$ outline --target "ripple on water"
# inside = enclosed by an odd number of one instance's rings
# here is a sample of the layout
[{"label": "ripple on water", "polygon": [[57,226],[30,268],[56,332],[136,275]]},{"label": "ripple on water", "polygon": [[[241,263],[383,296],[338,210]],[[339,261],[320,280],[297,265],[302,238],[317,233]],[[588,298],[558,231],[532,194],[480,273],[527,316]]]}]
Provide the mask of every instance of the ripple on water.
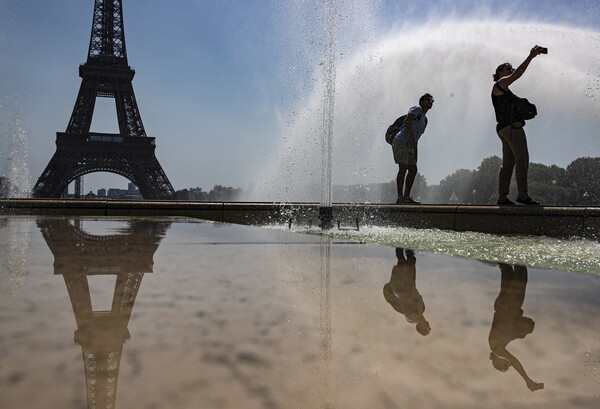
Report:
[{"label": "ripple on water", "polygon": [[[388,246],[400,247],[423,251],[477,259],[487,261],[526,265],[530,267],[585,273],[600,276],[600,242],[581,238],[559,239],[543,236],[501,235],[473,232],[459,232],[435,229],[393,228],[387,227],[364,226],[358,231],[326,231],[327,236],[340,239],[347,239]],[[322,234],[320,230],[296,228],[295,232],[313,234]]]}]

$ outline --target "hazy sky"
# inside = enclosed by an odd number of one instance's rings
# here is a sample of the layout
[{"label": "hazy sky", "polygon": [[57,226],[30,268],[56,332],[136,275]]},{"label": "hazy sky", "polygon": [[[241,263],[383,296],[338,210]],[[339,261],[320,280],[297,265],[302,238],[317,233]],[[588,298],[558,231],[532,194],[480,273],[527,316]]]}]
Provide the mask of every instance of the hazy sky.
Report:
[{"label": "hazy sky", "polygon": [[[175,189],[199,186],[208,191],[215,184],[246,188],[265,178],[265,164],[280,165],[281,142],[291,133],[300,139],[298,128],[319,92],[319,42],[324,37],[319,24],[323,0],[179,0],[173,1],[123,0],[125,33],[129,64],[136,70],[133,86],[147,134],[156,138],[156,154]],[[6,138],[16,108],[30,137],[29,160],[33,186],[54,152],[56,133],[65,131],[80,85],[78,66],[86,61],[94,0],[0,0],[0,138]],[[507,57],[517,66],[535,41],[550,47],[549,60],[558,65],[562,57],[551,53],[559,47],[544,43],[544,33],[557,26],[585,31],[573,36],[573,48],[600,31],[600,0],[522,0],[514,7],[505,2],[477,1],[384,0],[366,1],[338,0],[338,45],[340,70],[347,70],[355,54],[377,59],[374,70],[385,71],[391,48],[419,46],[423,27],[433,32],[451,21],[454,28],[463,21],[485,23],[512,22],[522,29],[525,45],[506,43],[506,54],[484,60],[486,87],[490,88],[493,69]],[[575,119],[579,127],[573,135],[558,135],[570,148],[562,153],[564,146],[558,145],[547,151],[530,145],[532,161],[563,166],[579,156],[600,156],[599,118],[585,110],[600,111],[599,97],[600,50],[597,46],[579,51],[589,66],[580,81],[591,93],[581,98],[582,119]],[[441,120],[447,121],[450,106],[461,106],[459,90],[470,86],[468,77],[448,88],[437,81],[433,90],[424,84],[391,110],[400,114],[423,92],[430,91],[438,98],[430,116],[431,125],[429,146],[423,147],[424,152],[447,150],[434,136],[441,134]],[[487,113],[485,126],[491,129],[490,136],[473,150],[473,157],[460,161],[420,156],[420,170],[431,184],[459,168],[475,168],[484,157],[500,153],[500,146]],[[474,60],[470,46],[451,46],[442,59],[430,54],[424,62],[439,80],[447,70],[468,73],[470,68],[460,62]],[[91,131],[116,132],[116,121],[111,99],[98,99]],[[354,179],[333,177],[341,183],[388,182],[395,176],[391,154],[377,160],[385,165]],[[125,178],[97,173],[85,177],[85,191],[106,187],[126,187]],[[380,143],[389,121],[387,116],[366,132]],[[478,90],[483,96],[482,109],[492,112],[488,88]],[[361,115],[340,115],[341,126],[333,125],[340,132],[346,132],[344,125]],[[378,96],[382,102],[399,90],[383,87]],[[363,117],[377,115],[365,99]],[[310,156],[298,158],[319,167],[319,159]],[[547,89],[556,89],[560,84],[537,81]],[[348,77],[339,74],[340,87],[348,87]],[[336,109],[344,110],[346,101],[336,100]],[[525,85],[519,90],[529,98],[531,91]],[[339,173],[351,174],[347,167],[340,165]],[[420,47],[425,55],[432,39]],[[385,150],[384,142],[374,152]],[[431,164],[445,162],[445,166],[435,167]],[[471,31],[459,33],[466,39]],[[574,120],[577,110],[566,119]],[[505,35],[499,24],[498,35]],[[451,28],[447,36],[456,36]],[[571,75],[567,69],[559,75]]]}]

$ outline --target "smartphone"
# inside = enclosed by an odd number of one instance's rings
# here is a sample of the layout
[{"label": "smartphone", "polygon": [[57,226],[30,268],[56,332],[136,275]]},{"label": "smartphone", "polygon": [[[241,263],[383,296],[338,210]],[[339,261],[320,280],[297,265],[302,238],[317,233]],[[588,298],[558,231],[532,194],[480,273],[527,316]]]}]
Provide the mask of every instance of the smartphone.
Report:
[{"label": "smartphone", "polygon": [[538,53],[541,54],[546,54],[548,53],[548,49],[544,47],[540,47],[538,50]]}]

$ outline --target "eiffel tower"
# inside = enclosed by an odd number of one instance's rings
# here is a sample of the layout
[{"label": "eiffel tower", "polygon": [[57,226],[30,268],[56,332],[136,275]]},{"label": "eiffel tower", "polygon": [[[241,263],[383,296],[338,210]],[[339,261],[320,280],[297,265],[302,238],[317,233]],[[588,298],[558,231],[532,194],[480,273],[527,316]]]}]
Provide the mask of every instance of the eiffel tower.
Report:
[{"label": "eiffel tower", "polygon": [[[143,199],[168,199],[175,191],[155,156],[155,138],[147,136],[139,112],[132,85],[132,80],[136,72],[128,65],[125,42],[122,7],[122,0],[95,0],[90,44],[86,63],[79,66],[79,75],[82,81],[72,114],[65,133],[57,132],[56,151],[34,187],[32,196],[40,198],[59,198],[73,180],[81,187],[81,178],[86,174],[96,172],[110,172],[118,174],[128,179],[138,187]],[[96,97],[114,98],[119,129],[119,134],[90,133]]]},{"label": "eiffel tower", "polygon": [[[77,325],[77,329],[74,334],[74,341],[81,345],[85,376],[88,408],[101,409],[115,408],[118,376],[123,346],[130,337],[128,324],[143,275],[153,271],[153,256],[171,222],[134,222],[117,234],[108,236],[97,236],[86,233],[77,223],[73,224],[68,220],[55,218],[41,218],[37,223],[47,244],[54,256],[54,274],[63,276],[71,302]],[[93,311],[88,277],[107,275],[117,276],[111,307],[109,311]]]}]

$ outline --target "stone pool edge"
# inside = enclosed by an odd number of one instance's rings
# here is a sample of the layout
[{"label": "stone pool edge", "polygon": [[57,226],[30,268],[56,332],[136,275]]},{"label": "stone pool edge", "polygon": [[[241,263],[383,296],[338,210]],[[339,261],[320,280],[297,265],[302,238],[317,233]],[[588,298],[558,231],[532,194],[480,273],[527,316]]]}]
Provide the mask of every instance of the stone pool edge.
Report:
[{"label": "stone pool edge", "polygon": [[[392,227],[429,228],[458,231],[473,231],[482,233],[532,235],[560,238],[580,237],[595,240],[600,240],[600,207],[518,206],[513,207],[466,205],[423,205],[353,204],[333,203],[332,210],[334,229],[355,229],[365,225]],[[108,216],[149,217],[175,216],[196,218],[219,222],[247,225],[257,225],[278,224],[292,226],[319,226],[319,205],[315,203],[230,202],[159,201],[155,200],[75,200],[45,199],[0,199],[0,215]]]}]

